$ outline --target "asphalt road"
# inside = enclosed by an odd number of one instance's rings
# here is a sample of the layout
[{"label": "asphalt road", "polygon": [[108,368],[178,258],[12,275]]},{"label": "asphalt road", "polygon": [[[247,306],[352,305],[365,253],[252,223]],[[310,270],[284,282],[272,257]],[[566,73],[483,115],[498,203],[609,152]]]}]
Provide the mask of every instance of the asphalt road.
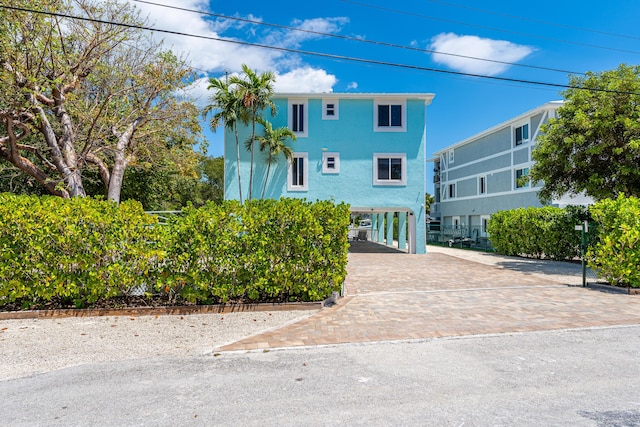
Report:
[{"label": "asphalt road", "polygon": [[0,382],[0,424],[4,426],[196,426],[229,425],[255,426],[310,425],[416,425],[439,426],[640,426],[640,326],[432,339],[423,341],[348,345],[174,358],[144,359],[82,365],[38,375]]}]

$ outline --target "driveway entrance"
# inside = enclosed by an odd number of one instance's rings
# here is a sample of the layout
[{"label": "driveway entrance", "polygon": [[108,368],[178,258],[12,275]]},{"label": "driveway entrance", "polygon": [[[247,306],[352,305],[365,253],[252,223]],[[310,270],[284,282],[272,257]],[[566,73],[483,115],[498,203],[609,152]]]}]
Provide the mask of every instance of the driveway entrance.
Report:
[{"label": "driveway entrance", "polygon": [[640,296],[608,293],[581,287],[580,265],[524,259],[445,248],[429,247],[427,255],[410,255],[396,251],[377,252],[382,248],[374,243],[359,242],[349,254],[348,274],[345,284],[346,296],[335,305],[299,322],[225,346],[218,350],[238,350],[364,342],[425,339],[440,337],[520,332],[640,324]]}]

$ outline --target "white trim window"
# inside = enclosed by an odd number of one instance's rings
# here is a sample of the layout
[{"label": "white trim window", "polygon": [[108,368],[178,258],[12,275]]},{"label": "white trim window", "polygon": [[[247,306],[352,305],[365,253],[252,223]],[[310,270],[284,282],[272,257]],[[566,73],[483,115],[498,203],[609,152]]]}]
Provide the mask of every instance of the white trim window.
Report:
[{"label": "white trim window", "polygon": [[519,169],[515,169],[515,187],[516,189],[525,188],[529,187],[529,181],[527,180],[526,182],[522,183],[520,182],[521,178],[525,177],[529,175],[529,168],[523,168]]},{"label": "white trim window", "polygon": [[322,174],[340,174],[340,156],[338,152],[322,152]]},{"label": "white trim window", "polygon": [[487,193],[487,175],[478,177],[478,193],[479,195],[483,195]]},{"label": "white trim window", "polygon": [[322,99],[322,120],[339,120],[339,103],[337,99]]},{"label": "white trim window", "polygon": [[295,152],[288,164],[287,191],[308,191],[308,153],[301,153]]},{"label": "white trim window", "polygon": [[288,116],[288,128],[298,137],[308,137],[308,103],[307,99],[290,99],[288,102],[289,115]]},{"label": "white trim window", "polygon": [[406,167],[406,153],[374,153],[373,158],[373,185],[406,185],[407,172]]},{"label": "white trim window", "polygon": [[456,184],[454,183],[452,183],[448,185],[448,194],[447,192],[448,197],[446,198],[451,199],[456,198]]},{"label": "white trim window", "polygon": [[518,146],[529,142],[529,125],[530,124],[526,123],[521,125],[514,128],[514,146]]},{"label": "white trim window", "polygon": [[381,99],[379,100],[374,100],[374,132],[406,132],[406,100],[391,100]]},{"label": "white trim window", "polygon": [[455,159],[455,151],[452,149],[448,151],[448,162],[449,164],[453,164]]}]

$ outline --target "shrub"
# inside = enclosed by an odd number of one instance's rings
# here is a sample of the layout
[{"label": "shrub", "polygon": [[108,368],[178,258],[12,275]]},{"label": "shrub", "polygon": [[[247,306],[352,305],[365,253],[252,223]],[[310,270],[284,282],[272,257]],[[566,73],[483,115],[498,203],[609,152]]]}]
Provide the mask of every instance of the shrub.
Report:
[{"label": "shrub", "polygon": [[14,307],[17,302],[24,308],[40,307],[47,304],[82,307],[135,293],[158,297],[167,303],[212,303],[232,301],[256,302],[267,301],[318,301],[339,290],[346,275],[349,215],[348,205],[323,201],[312,203],[299,199],[254,200],[241,205],[234,200],[219,204],[209,203],[198,210],[190,206],[166,225],[159,225],[156,217],[144,213],[139,202],[129,201],[120,204],[88,198],[63,199],[54,197],[18,196],[0,193],[0,307]]},{"label": "shrub", "polygon": [[633,197],[626,198],[621,195],[616,200],[606,199],[601,201],[592,206],[591,211],[594,219],[598,222],[600,229],[599,237],[595,244],[588,252],[589,266],[594,268],[599,277],[604,278],[613,285],[625,285],[633,287],[640,287],[640,199]]},{"label": "shrub", "polygon": [[320,300],[339,290],[346,275],[349,215],[348,205],[322,201],[312,203],[297,199],[251,200],[242,205],[233,200],[218,204],[210,204],[198,209],[188,208],[183,211],[184,216],[176,218],[170,225],[167,252],[167,261],[157,289],[176,289],[188,301],[226,302],[230,299],[256,301]]},{"label": "shrub", "polygon": [[491,243],[498,253],[513,256],[518,255],[538,258],[563,259],[571,259],[580,256],[581,237],[574,227],[588,217],[587,209],[583,207],[569,207],[565,209],[554,207],[545,207],[539,208],[529,207],[512,210],[501,211],[493,214],[488,224],[488,231]]},{"label": "shrub", "polygon": [[119,206],[114,203],[88,198],[61,199],[57,197],[15,196],[8,194],[0,194],[0,304],[20,300],[27,306],[43,301],[59,300],[79,306],[126,293],[153,277],[152,266],[160,254],[149,244],[153,231],[149,226],[155,223],[156,219],[144,213],[140,204],[133,201],[124,202]]}]

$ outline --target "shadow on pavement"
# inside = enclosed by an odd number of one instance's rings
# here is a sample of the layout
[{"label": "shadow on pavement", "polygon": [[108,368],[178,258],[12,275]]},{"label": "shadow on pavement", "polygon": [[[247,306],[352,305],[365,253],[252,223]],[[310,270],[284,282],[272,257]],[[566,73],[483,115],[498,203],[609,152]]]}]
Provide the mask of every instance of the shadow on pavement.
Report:
[{"label": "shadow on pavement", "polygon": [[349,253],[383,253],[406,254],[406,252],[397,249],[393,247],[390,247],[383,244],[376,243],[368,241],[350,241]]}]

